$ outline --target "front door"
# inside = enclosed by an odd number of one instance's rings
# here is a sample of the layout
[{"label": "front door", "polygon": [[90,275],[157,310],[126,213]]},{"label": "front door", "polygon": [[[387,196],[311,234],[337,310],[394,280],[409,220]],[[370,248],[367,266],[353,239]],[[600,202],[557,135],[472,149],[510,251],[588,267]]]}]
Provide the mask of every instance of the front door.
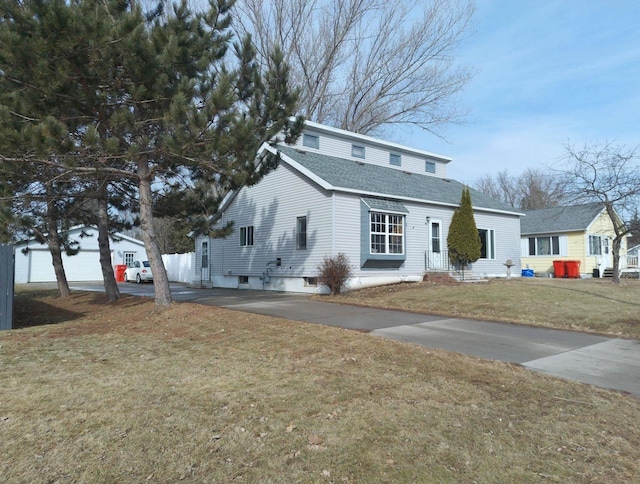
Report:
[{"label": "front door", "polygon": [[429,261],[429,270],[439,270],[443,268],[442,254],[441,225],[441,221],[437,220],[430,220],[428,224],[429,226],[429,249],[428,253]]},{"label": "front door", "polygon": [[201,262],[200,266],[201,272],[201,281],[209,281],[209,241],[204,239],[201,243]]}]

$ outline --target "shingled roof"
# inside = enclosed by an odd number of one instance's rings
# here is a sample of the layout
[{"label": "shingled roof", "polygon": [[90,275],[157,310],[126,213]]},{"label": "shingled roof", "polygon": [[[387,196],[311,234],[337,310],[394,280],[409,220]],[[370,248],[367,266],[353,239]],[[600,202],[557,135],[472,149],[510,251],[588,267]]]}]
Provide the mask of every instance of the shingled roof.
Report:
[{"label": "shingled roof", "polygon": [[557,207],[534,210],[524,210],[525,216],[521,220],[521,232],[523,235],[536,234],[545,234],[563,232],[585,231],[602,210],[604,206],[600,203],[589,203],[591,204]]},{"label": "shingled roof", "polygon": [[[400,200],[417,200],[456,207],[459,205],[464,184],[456,181],[432,176],[406,172],[401,170],[301,150],[286,146],[276,147],[286,157],[282,160],[286,162],[288,158],[322,180],[333,189],[361,193],[369,196],[373,195]],[[519,211],[476,190],[470,189],[473,208],[519,215]]]}]

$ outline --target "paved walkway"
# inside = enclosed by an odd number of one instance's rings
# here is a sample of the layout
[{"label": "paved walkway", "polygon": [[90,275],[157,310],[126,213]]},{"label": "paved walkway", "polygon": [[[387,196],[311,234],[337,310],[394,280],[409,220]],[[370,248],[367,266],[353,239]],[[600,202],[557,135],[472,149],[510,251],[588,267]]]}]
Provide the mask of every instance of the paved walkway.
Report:
[{"label": "paved walkway", "polygon": [[[370,332],[375,335],[412,343],[466,354],[486,359],[517,363],[533,370],[610,389],[628,392],[640,398],[640,341],[617,339],[576,332],[563,331],[502,323],[478,321],[419,314],[408,312],[368,308],[311,300],[307,295],[244,290],[217,289],[191,289],[179,284],[172,284],[172,293],[175,301],[186,301],[271,316]],[[121,292],[153,297],[153,286],[149,284],[138,285],[119,284]],[[100,283],[73,283],[71,289],[104,291]]]}]

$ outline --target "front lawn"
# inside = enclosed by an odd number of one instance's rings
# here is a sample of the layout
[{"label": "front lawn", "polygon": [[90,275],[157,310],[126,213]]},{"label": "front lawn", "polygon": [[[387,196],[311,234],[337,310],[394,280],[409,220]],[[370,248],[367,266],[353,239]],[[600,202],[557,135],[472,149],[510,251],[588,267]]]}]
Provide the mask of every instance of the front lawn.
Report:
[{"label": "front lawn", "polygon": [[515,278],[510,280],[496,279],[481,283],[439,284],[428,282],[387,286],[356,291],[333,298],[333,302],[341,302],[388,308],[393,308],[456,317],[519,323],[563,329],[586,331],[621,337],[640,339],[640,280],[623,280],[618,286],[605,279],[584,279]]},{"label": "front lawn", "polygon": [[353,482],[632,482],[640,480],[640,401],[631,397],[534,373],[510,364],[492,362],[387,340],[362,333],[183,303],[157,314],[151,300],[127,296],[116,304],[104,304],[101,295],[83,293],[62,301],[41,293],[20,293],[16,306],[20,329],[0,333],[0,481],[5,482]]}]

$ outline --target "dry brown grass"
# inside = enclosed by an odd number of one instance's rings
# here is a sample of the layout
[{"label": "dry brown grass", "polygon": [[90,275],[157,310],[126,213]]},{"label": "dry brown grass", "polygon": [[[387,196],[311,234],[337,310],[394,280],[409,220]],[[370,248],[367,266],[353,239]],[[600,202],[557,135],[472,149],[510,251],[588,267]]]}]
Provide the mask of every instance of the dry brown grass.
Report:
[{"label": "dry brown grass", "polygon": [[485,361],[391,341],[361,333],[190,304],[176,304],[164,312],[154,313],[152,300],[127,297],[115,304],[104,305],[100,295],[80,294],[65,300],[21,294],[16,304],[20,325],[31,327],[0,333],[0,482],[171,482],[183,479],[198,482],[532,482],[631,482],[640,480],[640,401],[630,397],[533,373],[512,365]]},{"label": "dry brown grass", "polygon": [[336,297],[334,301],[389,308],[396,308],[420,312],[475,319],[521,323],[531,325],[583,331],[640,339],[640,280],[625,280],[619,285],[612,284],[609,280],[595,279],[573,279],[519,278],[508,280],[493,280],[483,283],[439,284],[430,283],[404,284],[362,290]]}]

